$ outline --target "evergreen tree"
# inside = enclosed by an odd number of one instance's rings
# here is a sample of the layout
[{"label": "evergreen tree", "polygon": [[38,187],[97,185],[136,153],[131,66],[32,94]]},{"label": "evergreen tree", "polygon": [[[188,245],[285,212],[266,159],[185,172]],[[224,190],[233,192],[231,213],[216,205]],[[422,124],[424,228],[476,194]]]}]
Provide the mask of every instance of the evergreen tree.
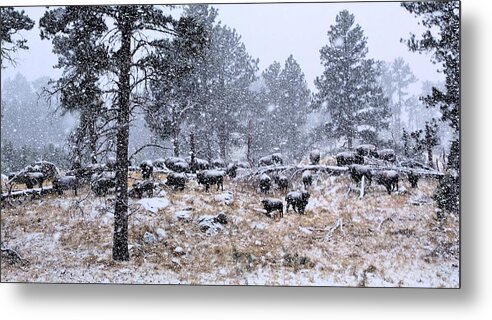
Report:
[{"label": "evergreen tree", "polygon": [[[64,74],[56,84],[59,88],[64,86],[72,77],[77,78],[95,74],[98,80],[104,80],[108,87],[103,93],[109,95],[108,100],[112,102],[108,106],[115,124],[116,148],[116,196],[114,216],[113,260],[129,260],[128,241],[128,151],[130,119],[136,105],[141,102],[136,99],[139,89],[144,90],[150,75],[147,72],[149,68],[148,54],[155,48],[155,38],[147,36],[143,33],[150,30],[154,35],[166,38],[175,36],[174,27],[177,22],[170,14],[165,14],[160,7],[149,5],[127,5],[125,6],[73,6],[54,9],[47,11],[40,21],[42,38],[52,39],[54,52],[60,57],[57,67],[64,69]],[[89,69],[95,72],[88,72],[83,69]]]},{"label": "evergreen tree", "polygon": [[305,150],[305,140],[303,136],[303,127],[305,123],[311,95],[306,83],[304,74],[299,65],[291,54],[285,62],[283,70],[278,62],[275,62],[266,69],[263,73],[265,84],[264,94],[267,110],[264,118],[267,123],[265,128],[269,131],[267,135],[270,144],[270,148],[277,148],[288,156],[298,160]]},{"label": "evergreen tree", "polygon": [[324,67],[323,74],[315,80],[315,85],[319,91],[315,97],[315,105],[329,112],[332,121],[328,127],[332,136],[346,139],[347,144],[350,149],[354,140],[359,138],[365,142],[373,142],[377,137],[377,133],[388,126],[387,119],[389,115],[388,102],[381,89],[377,84],[378,70],[376,63],[372,60],[366,58],[367,52],[367,40],[360,26],[355,23],[354,15],[345,10],[339,13],[336,18],[336,24],[331,26],[328,32],[328,44],[320,50],[321,60]]},{"label": "evergreen tree", "polygon": [[421,18],[423,26],[427,28],[419,40],[413,33],[406,42],[410,50],[416,52],[431,52],[433,62],[442,64],[445,77],[445,91],[434,87],[431,94],[422,99],[428,107],[439,107],[442,114],[441,120],[447,123],[455,132],[448,158],[448,171],[445,176],[440,182],[435,197],[438,205],[442,208],[455,213],[459,213],[459,201],[460,187],[459,183],[460,167],[459,141],[460,117],[460,1],[434,1],[432,2],[403,2],[402,6],[417,17]]},{"label": "evergreen tree", "polygon": [[0,37],[1,55],[2,67],[4,67],[4,60],[8,61],[10,64],[15,65],[16,61],[13,54],[20,49],[26,50],[30,48],[27,45],[27,39],[21,38],[17,39],[16,35],[23,30],[31,30],[34,25],[34,21],[25,14],[24,10],[18,11],[11,7],[0,7],[0,19],[1,23],[0,28]]},{"label": "evergreen tree", "polygon": [[386,96],[389,98],[391,109],[391,130],[394,137],[398,137],[402,129],[401,117],[402,117],[402,110],[408,108],[416,102],[412,95],[408,97],[409,93],[407,91],[408,86],[417,81],[408,64],[400,57],[396,59],[384,69],[382,77]]}]

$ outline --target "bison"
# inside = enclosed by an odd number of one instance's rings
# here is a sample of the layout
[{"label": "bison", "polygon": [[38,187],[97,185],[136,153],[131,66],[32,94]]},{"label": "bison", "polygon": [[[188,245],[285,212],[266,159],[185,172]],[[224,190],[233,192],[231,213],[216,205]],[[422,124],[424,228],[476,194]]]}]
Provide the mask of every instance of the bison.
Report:
[{"label": "bison", "polygon": [[166,167],[170,170],[180,173],[189,171],[189,166],[187,162],[184,159],[175,157],[171,157],[166,159],[165,162]]},{"label": "bison", "polygon": [[268,198],[261,201],[265,210],[267,211],[266,215],[275,218],[277,215],[273,214],[275,211],[279,211],[278,215],[279,219],[283,217],[283,204],[282,200],[278,199]]},{"label": "bison", "polygon": [[318,165],[320,161],[320,151],[317,149],[313,150],[312,150],[309,155],[310,163],[312,165]]},{"label": "bison", "polygon": [[171,172],[167,177],[167,179],[165,183],[167,186],[174,187],[174,189],[182,191],[185,189],[185,185],[187,180],[185,173],[181,173]]},{"label": "bison", "polygon": [[206,171],[202,171],[197,174],[197,180],[199,184],[201,184],[205,186],[205,191],[208,192],[209,190],[210,185],[212,185],[216,184],[217,186],[217,192],[220,188],[223,192],[223,180],[225,175],[225,171],[213,170],[204,170]]},{"label": "bison", "polygon": [[286,207],[286,213],[287,213],[290,206],[292,206],[293,210],[298,213],[300,214],[304,214],[305,209],[308,203],[309,197],[310,199],[310,194],[306,191],[295,191],[288,193],[286,197],[285,198],[287,204]]},{"label": "bison", "polygon": [[389,195],[393,191],[398,191],[398,185],[399,175],[397,171],[391,170],[384,170],[382,171],[376,172],[374,175],[377,183],[385,187]]},{"label": "bison", "polygon": [[279,165],[283,165],[284,161],[283,160],[283,156],[279,153],[275,153],[267,156],[265,156],[259,159],[259,163],[258,164],[260,167],[263,166]]},{"label": "bison", "polygon": [[129,196],[133,197],[134,198],[142,198],[145,194],[148,198],[153,196],[154,187],[154,183],[152,181],[148,180],[143,180],[145,181],[138,181],[134,183],[132,187],[129,191]]},{"label": "bison", "polygon": [[277,186],[279,190],[287,190],[289,186],[289,180],[287,176],[283,175],[275,175],[274,177],[274,181]]},{"label": "bison", "polygon": [[145,160],[147,161],[143,161],[140,165],[140,169],[142,173],[142,178],[145,180],[150,179],[154,169],[152,162],[149,160]]},{"label": "bison", "polygon": [[266,193],[271,189],[271,177],[266,174],[262,174],[259,179],[259,183],[260,189],[261,192]]},{"label": "bison", "polygon": [[226,173],[230,178],[235,178],[237,176],[237,172],[238,166],[234,163],[232,163],[227,166]]},{"label": "bison", "polygon": [[364,162],[364,158],[355,152],[349,151],[346,152],[341,152],[336,155],[337,165],[340,166],[346,166],[354,164],[363,164]]},{"label": "bison", "polygon": [[370,185],[372,182],[372,173],[370,167],[362,165],[350,165],[349,170],[352,180],[357,184],[361,182],[362,178],[364,176]]},{"label": "bison", "polygon": [[377,151],[377,158],[379,158],[379,159],[391,162],[395,162],[396,161],[396,157],[395,152],[393,149],[382,149]]},{"label": "bison", "polygon": [[418,184],[419,176],[413,171],[411,171],[407,173],[407,176],[410,184],[412,188],[418,188]]},{"label": "bison", "polygon": [[67,175],[54,180],[53,183],[53,190],[59,194],[59,195],[63,195],[63,191],[66,190],[73,190],[75,196],[77,196],[78,182],[78,180],[76,176],[71,175]]},{"label": "bison", "polygon": [[306,189],[311,186],[313,181],[313,177],[310,171],[308,170],[307,170],[303,172],[302,177],[302,181],[304,185],[305,190]]},{"label": "bison", "polygon": [[358,155],[363,156],[377,157],[376,146],[375,146],[371,144],[364,144],[357,146],[356,149],[355,149]]}]

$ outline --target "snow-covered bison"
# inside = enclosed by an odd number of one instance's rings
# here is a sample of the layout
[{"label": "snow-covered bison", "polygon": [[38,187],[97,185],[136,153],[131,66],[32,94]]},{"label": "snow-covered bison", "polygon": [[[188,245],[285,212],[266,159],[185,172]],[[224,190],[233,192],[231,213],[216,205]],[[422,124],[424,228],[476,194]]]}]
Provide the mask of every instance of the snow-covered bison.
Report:
[{"label": "snow-covered bison", "polygon": [[290,206],[292,206],[293,210],[298,213],[300,214],[304,214],[306,206],[307,206],[310,196],[309,192],[305,191],[294,191],[289,193],[288,193],[286,197],[285,198],[287,204],[286,207],[286,213],[287,213]]},{"label": "snow-covered bison", "polygon": [[263,166],[279,165],[283,165],[284,162],[283,157],[280,153],[276,153],[266,156],[263,157],[259,159],[258,163],[260,167]]},{"label": "snow-covered bison", "polygon": [[186,183],[187,179],[186,174],[181,172],[181,173],[172,172],[168,174],[167,179],[165,183],[168,186],[172,187],[177,190],[183,191],[185,188]]},{"label": "snow-covered bison", "polygon": [[77,196],[78,182],[78,180],[76,176],[63,176],[53,181],[53,190],[59,194],[60,195],[62,195],[64,190],[73,190],[75,196]]},{"label": "snow-covered bison", "polygon": [[271,187],[271,177],[266,174],[262,174],[259,179],[259,183],[260,189],[261,192],[266,193],[270,191]]},{"label": "snow-covered bison", "polygon": [[357,184],[361,182],[363,176],[367,180],[369,185],[371,184],[372,180],[372,174],[371,170],[369,166],[359,165],[354,164],[349,167],[349,169],[350,175],[353,181]]},{"label": "snow-covered bison", "polygon": [[225,175],[225,171],[215,170],[204,170],[206,171],[199,172],[197,175],[197,179],[198,183],[205,186],[205,191],[208,192],[209,190],[210,185],[217,185],[217,192],[220,188],[223,192],[223,180]]},{"label": "snow-covered bison", "polygon": [[393,170],[383,170],[374,173],[375,181],[379,184],[385,187],[389,195],[393,191],[398,191],[398,185],[399,175],[397,171]]},{"label": "snow-covered bison", "polygon": [[396,160],[396,155],[394,150],[392,149],[382,149],[377,151],[377,158],[379,158],[379,159],[391,162],[395,162]]},{"label": "snow-covered bison", "polygon": [[336,155],[336,159],[338,167],[339,166],[346,166],[354,164],[363,164],[364,162],[364,158],[358,154],[352,151],[347,151],[345,152],[341,152]]},{"label": "snow-covered bison", "polygon": [[[283,216],[283,204],[282,200],[278,199],[271,198],[267,198],[261,201],[265,210],[267,211],[267,216],[274,218],[278,216],[280,218],[284,217]],[[278,211],[278,214],[275,214],[275,211]]]}]

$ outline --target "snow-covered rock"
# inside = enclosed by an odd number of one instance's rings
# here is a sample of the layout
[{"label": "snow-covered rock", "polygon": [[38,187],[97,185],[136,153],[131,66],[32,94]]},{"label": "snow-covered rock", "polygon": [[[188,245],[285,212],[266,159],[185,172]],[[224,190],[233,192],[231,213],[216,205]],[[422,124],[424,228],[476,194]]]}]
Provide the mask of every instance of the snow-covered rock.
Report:
[{"label": "snow-covered rock", "polygon": [[159,209],[161,209],[166,208],[169,204],[169,200],[165,198],[145,198],[138,201],[139,205],[140,204],[147,210],[154,213],[157,213]]},{"label": "snow-covered rock", "polygon": [[160,242],[161,241],[166,238],[167,235],[165,230],[161,228],[157,228],[156,230],[157,238]]},{"label": "snow-covered rock", "polygon": [[231,192],[227,192],[217,195],[214,197],[215,201],[228,205],[232,204],[233,200],[233,196]]},{"label": "snow-covered rock", "polygon": [[182,210],[174,213],[174,215],[177,220],[186,221],[190,221],[191,219],[191,211],[189,210]]},{"label": "snow-covered rock", "polygon": [[206,232],[207,235],[214,235],[218,233],[224,228],[223,225],[228,223],[227,222],[227,216],[223,213],[222,212],[214,216],[210,215],[202,216],[197,219],[197,222],[199,226],[202,231]]},{"label": "snow-covered rock", "polygon": [[155,235],[149,232],[145,232],[143,239],[144,243],[149,244],[153,244],[157,242]]}]

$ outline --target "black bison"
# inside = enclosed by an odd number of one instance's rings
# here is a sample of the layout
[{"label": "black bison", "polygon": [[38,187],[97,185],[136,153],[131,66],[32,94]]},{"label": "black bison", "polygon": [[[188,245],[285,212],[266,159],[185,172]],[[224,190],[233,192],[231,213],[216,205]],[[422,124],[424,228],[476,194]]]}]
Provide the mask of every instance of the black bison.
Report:
[{"label": "black bison", "polygon": [[318,165],[320,161],[320,151],[317,149],[313,150],[312,150],[309,155],[310,163],[312,165]]},{"label": "black bison", "polygon": [[412,188],[418,188],[418,184],[419,176],[413,171],[411,171],[407,173],[407,176],[410,184]]},{"label": "black bison", "polygon": [[98,196],[103,196],[107,194],[108,194],[109,190],[116,187],[115,175],[114,172],[105,172],[101,174],[97,174],[93,176],[91,184],[91,190]]},{"label": "black bison", "polygon": [[20,173],[9,174],[9,178],[8,182],[9,184],[14,183],[21,184],[25,184],[27,189],[33,189],[35,185],[37,185],[42,189],[45,178],[44,174],[40,172],[27,172],[23,170],[24,171],[18,172]]},{"label": "black bison", "polygon": [[190,169],[188,164],[184,159],[175,157],[172,157],[165,160],[165,164],[168,169],[179,173],[186,172]]},{"label": "black bison", "polygon": [[382,149],[377,151],[377,158],[379,158],[379,159],[391,162],[395,162],[396,161],[396,157],[395,152],[393,149]]},{"label": "black bison", "polygon": [[152,166],[156,169],[160,170],[164,170],[166,168],[165,161],[163,158],[159,158],[152,161]]},{"label": "black bison", "polygon": [[277,186],[279,190],[287,190],[289,186],[289,179],[284,175],[275,175],[274,177],[274,181]]},{"label": "black bison", "polygon": [[154,168],[151,161],[149,160],[145,160],[147,161],[143,161],[140,165],[140,169],[142,173],[142,178],[145,180],[150,179],[151,176],[153,172]]},{"label": "black bison", "polygon": [[32,168],[32,170],[27,170],[25,171],[32,172],[41,172],[43,175],[45,180],[48,181],[52,181],[57,178],[60,177],[60,172],[58,168],[53,163],[45,161],[39,161],[34,163],[34,165],[28,167]]},{"label": "black bison", "polygon": [[283,165],[284,161],[283,160],[283,156],[279,153],[276,153],[260,158],[258,163],[260,167],[262,166],[279,165]]},{"label": "black bison", "polygon": [[205,191],[208,192],[209,190],[210,185],[217,185],[217,192],[220,188],[223,192],[223,180],[225,175],[225,171],[213,170],[204,170],[206,171],[202,171],[197,174],[197,179],[198,183],[205,186]]},{"label": "black bison", "polygon": [[210,169],[210,165],[208,161],[204,159],[198,158],[195,157],[194,162],[195,163],[192,163],[191,158],[191,156],[189,156],[185,158],[186,163],[189,165],[189,169],[194,172],[199,171],[207,170]]},{"label": "black bison", "polygon": [[112,157],[108,157],[105,166],[106,164],[106,170],[112,171],[116,170],[116,166],[117,162],[116,163],[116,158]]},{"label": "black bison", "polygon": [[273,213],[278,210],[278,217],[281,218],[283,217],[283,204],[282,200],[278,199],[268,198],[261,201],[265,210],[267,211],[267,216],[273,217],[274,219],[277,215]]},{"label": "black bison", "polygon": [[285,198],[287,204],[286,207],[286,213],[287,213],[290,206],[292,206],[293,210],[298,213],[300,214],[304,214],[305,209],[308,203],[309,197],[310,199],[310,194],[306,191],[295,191],[288,193],[286,197]]},{"label": "black bison", "polygon": [[238,168],[246,169],[250,169],[251,167],[251,166],[248,162],[242,161],[237,163]]},{"label": "black bison", "polygon": [[363,176],[368,181],[368,185],[372,183],[372,173],[370,167],[362,165],[351,165],[349,169],[350,175],[353,181],[357,184],[361,182]]},{"label": "black bison", "polygon": [[64,190],[73,190],[75,196],[77,196],[78,182],[78,178],[75,176],[71,175],[67,175],[54,180],[53,183],[53,190],[59,194],[60,195],[62,195]]},{"label": "black bison", "polygon": [[237,175],[237,171],[238,167],[237,164],[233,163],[231,163],[227,166],[226,170],[226,174],[231,178],[235,178]]},{"label": "black bison", "polygon": [[270,191],[271,187],[271,177],[266,174],[262,174],[259,179],[259,183],[260,189],[261,192],[266,193]]},{"label": "black bison", "polygon": [[356,149],[355,149],[358,155],[363,156],[377,157],[376,146],[375,146],[371,144],[364,144],[357,146]]},{"label": "black bison", "polygon": [[338,167],[339,166],[346,166],[354,164],[363,164],[364,162],[364,158],[356,153],[351,151],[346,151],[348,152],[341,152],[336,155],[336,159]]},{"label": "black bison", "polygon": [[220,159],[215,159],[211,161],[211,167],[215,169],[221,168],[220,169],[227,167],[226,166],[224,160],[223,160],[219,158]]},{"label": "black bison", "polygon": [[304,185],[305,190],[306,189],[311,186],[313,181],[313,177],[310,171],[308,170],[307,170],[303,172],[302,177],[302,181]]},{"label": "black bison", "polygon": [[148,180],[143,180],[145,181],[138,181],[134,183],[132,187],[129,191],[129,196],[135,198],[142,198],[144,195],[148,197],[152,197],[153,195],[154,188],[154,184],[152,181]]},{"label": "black bison", "polygon": [[398,185],[399,175],[397,171],[391,170],[385,170],[374,173],[374,176],[377,183],[385,187],[389,195],[393,191],[398,191]]},{"label": "black bison", "polygon": [[185,189],[185,185],[187,180],[185,173],[180,173],[172,172],[168,174],[167,179],[165,183],[168,186],[172,187],[177,190],[183,191]]}]

